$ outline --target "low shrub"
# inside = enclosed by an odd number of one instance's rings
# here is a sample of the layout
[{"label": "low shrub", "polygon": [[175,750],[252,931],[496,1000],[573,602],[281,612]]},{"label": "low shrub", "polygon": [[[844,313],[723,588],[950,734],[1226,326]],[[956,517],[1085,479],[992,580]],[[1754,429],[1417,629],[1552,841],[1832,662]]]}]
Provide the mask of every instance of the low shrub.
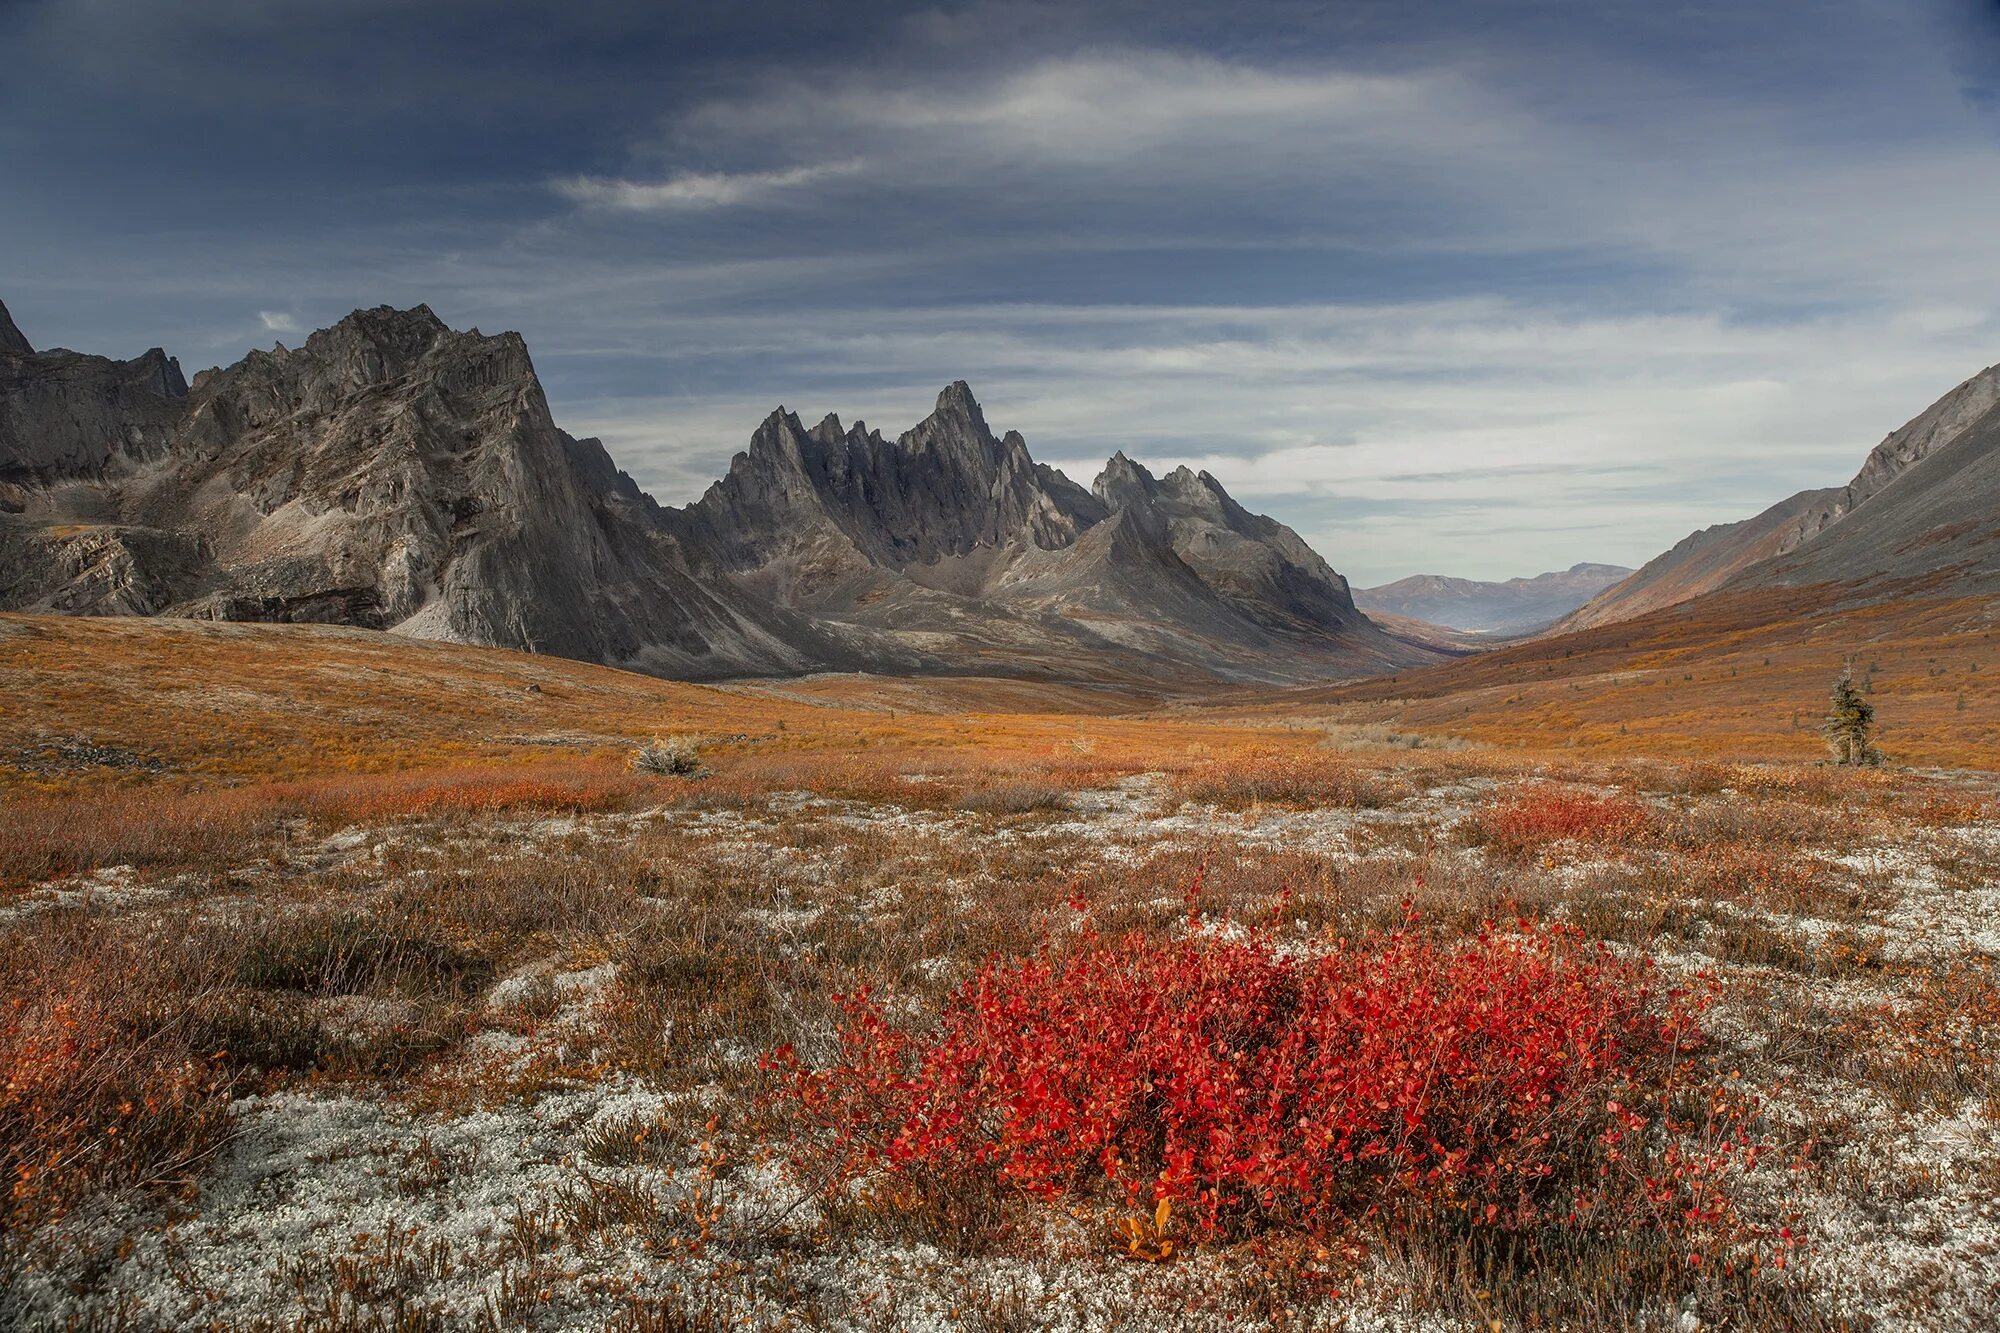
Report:
[{"label": "low shrub", "polygon": [[1532,853],[1555,844],[1569,842],[1602,847],[1626,845],[1646,837],[1654,828],[1653,817],[1643,806],[1625,796],[1600,796],[1558,789],[1534,790],[1481,810],[1471,819],[1468,831],[1472,841],[1515,856]]},{"label": "low shrub", "polygon": [[209,1053],[190,1045],[189,1009],[156,987],[142,959],[87,947],[71,957],[0,957],[0,1175],[7,1191],[0,1201],[0,1259],[10,1232],[19,1235],[56,1216],[86,1194],[108,1188],[152,1187],[175,1183],[219,1146],[227,1129],[228,1090],[222,1069]]},{"label": "low shrub", "polygon": [[633,755],[632,766],[637,772],[665,776],[692,776],[701,769],[699,749],[693,741],[683,736],[655,737],[639,747]]},{"label": "low shrub", "polygon": [[1281,948],[1267,932],[1194,930],[1178,941],[1095,935],[983,966],[926,1032],[900,1028],[866,990],[840,1000],[839,1053],[827,1068],[810,1068],[788,1047],[767,1058],[778,1106],[796,1125],[794,1168],[836,1200],[863,1186],[893,1200],[980,1189],[1139,1214],[1143,1243],[1157,1247],[1168,1233],[1210,1241],[1276,1232],[1331,1238],[1359,1227],[1527,1238],[1552,1232],[1647,1229],[1689,1252],[1742,1238],[1730,1184],[1760,1153],[1744,1131],[1744,1107],[1703,1093],[1698,1067],[1704,999],[1662,984],[1650,969],[1556,926],[1521,924],[1444,944],[1410,928],[1330,941],[1310,952]]},{"label": "low shrub", "polygon": [[1393,795],[1383,780],[1330,753],[1309,753],[1256,755],[1202,761],[1173,775],[1173,789],[1182,799],[1232,809],[1258,804],[1304,807],[1372,808],[1385,804]]},{"label": "low shrub", "polygon": [[1059,784],[1028,777],[1015,777],[999,779],[968,788],[959,799],[958,808],[971,812],[995,814],[1015,814],[1062,811],[1068,808],[1068,791]]},{"label": "low shrub", "polygon": [[266,990],[290,990],[319,995],[364,994],[400,989],[419,994],[438,992],[466,995],[492,978],[492,964],[429,932],[397,929],[362,911],[311,909],[259,918],[245,927],[235,964],[235,985]]}]

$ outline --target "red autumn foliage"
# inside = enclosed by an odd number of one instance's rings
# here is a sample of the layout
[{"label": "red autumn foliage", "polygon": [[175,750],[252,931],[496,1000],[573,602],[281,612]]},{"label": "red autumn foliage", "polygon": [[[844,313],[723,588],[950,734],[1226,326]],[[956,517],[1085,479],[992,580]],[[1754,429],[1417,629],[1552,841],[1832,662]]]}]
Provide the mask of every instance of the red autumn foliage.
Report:
[{"label": "red autumn foliage", "polygon": [[1563,841],[1596,846],[1615,846],[1633,842],[1653,831],[1654,819],[1644,807],[1627,797],[1594,795],[1556,789],[1533,790],[1510,801],[1488,807],[1477,815],[1473,824],[1479,839],[1489,845],[1514,854],[1528,853]]},{"label": "red autumn foliage", "polygon": [[1466,1226],[1514,1233],[1549,1227],[1652,1228],[1688,1242],[1741,1235],[1728,1185],[1757,1160],[1740,1103],[1704,1096],[1695,1077],[1704,1000],[1663,984],[1647,964],[1621,958],[1563,928],[1525,923],[1443,943],[1410,928],[1288,951],[1266,931],[1191,930],[1183,940],[1103,939],[1088,929],[1069,946],[987,963],[921,1036],[895,1026],[868,992],[842,998],[839,1058],[829,1069],[806,1068],[788,1047],[769,1059],[782,1103],[799,1121],[797,1168],[830,1190],[867,1180],[962,1188],[974,1180],[1044,1199],[1144,1209],[1167,1202],[1198,1238],[1216,1240],[1275,1230],[1330,1236],[1358,1225]]},{"label": "red autumn foliage", "polygon": [[188,1048],[171,1028],[146,1030],[132,1023],[147,982],[140,974],[95,971],[93,956],[9,976],[11,994],[0,1005],[0,1168],[8,1181],[0,1209],[0,1237],[58,1215],[85,1192],[109,1186],[155,1186],[177,1178],[217,1144],[227,1122],[227,1090],[213,1062]]}]

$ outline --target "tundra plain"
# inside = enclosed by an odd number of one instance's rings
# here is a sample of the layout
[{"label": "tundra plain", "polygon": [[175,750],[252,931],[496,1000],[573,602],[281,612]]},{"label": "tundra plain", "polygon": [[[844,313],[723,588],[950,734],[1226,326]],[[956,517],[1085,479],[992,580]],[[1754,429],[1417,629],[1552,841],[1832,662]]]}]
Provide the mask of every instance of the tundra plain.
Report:
[{"label": "tundra plain", "polygon": [[[328,628],[0,617],[0,1039],[5,1200],[0,1321],[16,1327],[350,1329],[1989,1328],[2000,1314],[2000,930],[2000,799],[1975,737],[1955,750],[1944,699],[1984,690],[1986,671],[1922,675],[1923,641],[1889,654],[1876,688],[1886,750],[1924,766],[1837,771],[1776,721],[1787,698],[1814,724],[1828,673],[1757,641],[1622,696],[1525,666],[1496,684],[1505,651],[1400,684],[1188,699],[1001,681],[842,677],[691,687],[571,662]],[[1685,699],[1708,672],[1759,680],[1757,727],[1678,725],[1618,699]],[[635,771],[633,752],[657,736],[692,749],[693,772]],[[1590,726],[1504,720],[1520,695],[1535,709],[1574,705]],[[1389,1048],[1421,1056],[1400,1074],[1374,1060]],[[1273,1120],[1276,1079],[1305,1078]]]}]

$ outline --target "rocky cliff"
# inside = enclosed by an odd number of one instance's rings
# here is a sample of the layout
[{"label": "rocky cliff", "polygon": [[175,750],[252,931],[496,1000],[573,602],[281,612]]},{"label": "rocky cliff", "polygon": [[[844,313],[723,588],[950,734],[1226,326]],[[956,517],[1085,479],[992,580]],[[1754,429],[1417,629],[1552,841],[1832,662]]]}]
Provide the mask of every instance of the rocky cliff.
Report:
[{"label": "rocky cliff", "polygon": [[186,383],[164,352],[121,363],[67,352],[36,353],[0,311],[0,607],[23,610],[342,622],[408,634],[547,652],[691,678],[817,670],[981,671],[1162,680],[1320,678],[1409,663],[1421,653],[1382,634],[1354,609],[1344,581],[1286,527],[1240,509],[1211,477],[1180,471],[1158,481],[1120,455],[1091,492],[1033,460],[1020,434],[994,435],[966,384],[947,386],[931,416],[894,440],[829,416],[810,430],[783,408],[768,417],[722,479],[686,510],[661,509],[593,441],[557,429],[521,337],[454,331],[424,308],[360,310],[292,350],[281,345]]},{"label": "rocky cliff", "polygon": [[157,347],[127,362],[58,349],[38,353],[0,304],[0,510],[18,507],[21,489],[59,478],[98,474],[119,465],[161,456],[184,413],[188,389],[178,363]]},{"label": "rocky cliff", "polygon": [[576,440],[556,429],[521,338],[454,332],[424,307],[360,311],[294,349],[259,351],[185,389],[144,402],[124,420],[90,415],[102,382],[126,383],[98,366],[95,381],[7,394],[0,467],[21,483],[0,532],[0,604],[17,609],[347,623],[423,636],[541,651],[692,677],[807,668],[834,655],[821,634],[778,611],[694,580],[651,504],[593,440]]},{"label": "rocky cliff", "polygon": [[1212,476],[1181,469],[1160,480],[1119,453],[1088,490],[1032,458],[1018,432],[995,436],[965,382],[943,390],[931,415],[892,442],[860,423],[846,429],[831,415],[809,430],[784,408],[769,416],[724,478],[673,521],[692,544],[713,553],[722,572],[759,597],[848,626],[893,634],[949,663],[1089,661],[1122,673],[1281,680],[1348,674],[1422,661],[1425,654],[1383,634],[1355,609],[1345,582],[1289,528],[1241,509]]}]

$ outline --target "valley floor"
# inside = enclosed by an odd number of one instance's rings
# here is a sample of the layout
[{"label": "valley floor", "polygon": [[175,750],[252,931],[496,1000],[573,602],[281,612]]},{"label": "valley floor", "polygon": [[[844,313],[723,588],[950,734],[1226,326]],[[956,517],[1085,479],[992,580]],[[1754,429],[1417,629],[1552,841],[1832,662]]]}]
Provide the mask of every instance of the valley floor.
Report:
[{"label": "valley floor", "polygon": [[[913,699],[846,708],[843,685],[703,692],[532,659],[328,636],[327,652],[385,655],[375,698],[334,701],[294,682],[201,680],[200,652],[260,652],[258,637],[189,629],[177,702],[107,667],[90,688],[132,691],[132,713],[93,729],[59,708],[0,721],[15,766],[0,843],[0,1050],[10,1062],[0,1121],[13,1188],[0,1235],[0,1324],[30,1328],[539,1329],[1775,1328],[1984,1330],[2000,1320],[2000,804],[1989,776],[1513,752],[1369,726],[906,711]],[[1469,951],[1519,919],[1561,923],[1589,948],[1712,998],[1698,1063],[1760,1159],[1730,1177],[1737,1226],[1689,1251],[1705,1264],[1651,1262],[1656,1237],[1559,1223],[1541,1251],[1509,1249],[1462,1225],[1411,1227],[1359,1215],[1338,1234],[1200,1236],[1183,1215],[1144,1217],[1084,1189],[1047,1202],[965,1180],[914,1194],[818,1177],[770,1056],[790,1046],[809,1067],[836,1060],[841,996],[866,985],[893,1025],[923,1032],[986,960],[1067,948],[1082,929],[1170,944],[1266,937],[1287,958],[1398,930]],[[317,772],[295,737],[373,762],[391,706],[411,730],[475,736],[462,710],[561,715],[440,767]],[[677,722],[698,738],[700,774],[629,772],[632,743]],[[224,687],[242,694],[205,737],[166,724]],[[14,658],[14,697],[85,688]],[[392,702],[416,682],[387,669],[424,654],[423,703]],[[258,702],[262,690],[306,719],[288,736]]]}]

